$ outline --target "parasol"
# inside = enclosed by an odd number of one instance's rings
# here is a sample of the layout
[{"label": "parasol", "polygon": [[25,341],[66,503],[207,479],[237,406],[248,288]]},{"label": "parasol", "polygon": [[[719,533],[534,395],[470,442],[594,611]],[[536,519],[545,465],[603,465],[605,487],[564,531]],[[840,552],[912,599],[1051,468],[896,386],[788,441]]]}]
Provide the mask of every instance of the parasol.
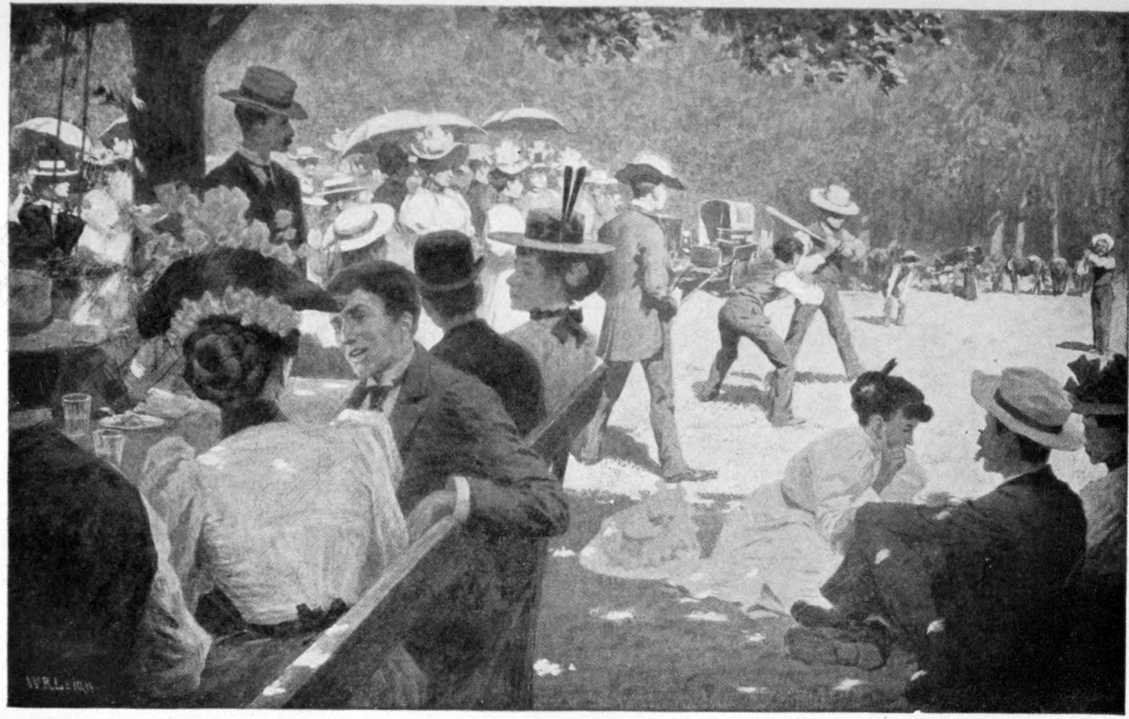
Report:
[{"label": "parasol", "polygon": [[477,135],[485,136],[487,133],[470,120],[454,113],[439,112],[425,113],[412,110],[396,110],[371,117],[360,124],[350,132],[343,144],[343,155],[359,153],[374,153],[382,142],[408,139],[413,133],[430,125],[437,125],[451,132],[457,140],[463,141],[469,137]]},{"label": "parasol", "polygon": [[30,144],[50,144],[57,150],[61,152],[75,152],[85,144],[85,149],[88,154],[92,154],[94,147],[88,134],[83,143],[83,131],[74,124],[49,117],[36,117],[13,126],[11,133],[11,143],[15,145]]},{"label": "parasol", "polygon": [[520,107],[513,109],[497,112],[481,124],[486,130],[499,132],[514,131],[525,133],[541,133],[561,131],[572,132],[559,117],[545,110],[534,108]]},{"label": "parasol", "polygon": [[99,134],[98,139],[101,143],[107,147],[112,148],[115,140],[127,141],[132,139],[132,135],[128,118],[126,116],[122,116],[112,122]]}]

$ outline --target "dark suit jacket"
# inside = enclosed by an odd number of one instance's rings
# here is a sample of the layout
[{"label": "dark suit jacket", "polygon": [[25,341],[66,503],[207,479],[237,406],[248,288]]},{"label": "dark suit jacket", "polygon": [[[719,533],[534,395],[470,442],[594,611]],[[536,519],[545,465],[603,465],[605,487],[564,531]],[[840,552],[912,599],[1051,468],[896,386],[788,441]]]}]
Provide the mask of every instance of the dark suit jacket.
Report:
[{"label": "dark suit jacket", "polygon": [[301,188],[297,177],[277,163],[272,162],[271,167],[275,179],[273,183],[261,184],[253,171],[251,163],[240,153],[236,151],[225,162],[211,171],[203,180],[201,190],[205,191],[221,186],[241,189],[249,199],[248,219],[256,219],[265,223],[271,232],[272,242],[278,242],[273,238],[279,230],[274,221],[277,210],[288,210],[294,215],[293,226],[296,230],[295,239],[288,244],[295,249],[305,243],[307,230],[303,212]]},{"label": "dark suit jacket", "polygon": [[508,697],[491,693],[500,638],[512,632],[509,612],[524,605],[540,578],[535,539],[560,534],[567,529],[568,509],[561,486],[552,476],[546,463],[523,443],[497,395],[479,381],[437,359],[417,344],[414,356],[403,377],[390,421],[405,469],[397,495],[405,515],[426,495],[445,488],[449,475],[467,476],[471,491],[471,513],[465,525],[468,539],[480,549],[464,578],[411,634],[407,646],[432,681],[431,707],[478,708],[507,705]]},{"label": "dark suit jacket", "polygon": [[543,388],[539,367],[530,353],[515,342],[500,335],[490,328],[484,320],[476,319],[450,329],[440,341],[429,350],[433,356],[474,377],[496,392],[521,436],[527,435],[544,417]]}]

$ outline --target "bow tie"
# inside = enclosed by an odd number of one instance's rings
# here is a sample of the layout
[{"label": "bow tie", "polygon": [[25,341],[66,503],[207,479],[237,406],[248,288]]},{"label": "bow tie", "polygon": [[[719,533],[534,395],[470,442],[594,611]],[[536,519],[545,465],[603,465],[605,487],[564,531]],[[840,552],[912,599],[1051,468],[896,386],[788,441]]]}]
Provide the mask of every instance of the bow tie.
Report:
[{"label": "bow tie", "polygon": [[583,319],[582,311],[578,308],[572,309],[565,308],[556,310],[533,310],[530,315],[533,321],[557,317],[561,318],[554,325],[551,332],[563,345],[570,336],[574,337],[578,345],[584,341],[587,335],[582,325]]},{"label": "bow tie", "polygon": [[365,400],[368,399],[368,408],[373,411],[383,411],[383,403],[390,393],[397,387],[399,383],[388,385],[373,385],[363,384],[357,387],[350,396],[347,402],[347,407],[351,409],[361,409],[365,404]]}]

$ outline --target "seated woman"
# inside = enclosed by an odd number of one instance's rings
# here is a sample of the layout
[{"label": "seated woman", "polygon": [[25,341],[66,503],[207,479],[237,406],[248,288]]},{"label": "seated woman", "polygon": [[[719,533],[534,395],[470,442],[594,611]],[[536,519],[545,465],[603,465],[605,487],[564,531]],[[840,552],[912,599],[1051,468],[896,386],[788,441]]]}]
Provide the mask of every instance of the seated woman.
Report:
[{"label": "seated woman", "polygon": [[[701,597],[709,595],[740,603],[745,611],[763,609],[785,614],[796,600],[821,601],[819,588],[837,567],[843,546],[851,533],[854,513],[863,503],[879,501],[912,501],[927,481],[910,448],[917,424],[931,420],[933,412],[919,389],[903,378],[889,375],[894,364],[892,360],[881,372],[864,372],[851,386],[851,404],[860,424],[829,432],[801,449],[788,463],[783,479],[761,486],[744,500],[743,508],[727,518],[710,558],[683,560],[652,568],[652,574]],[[605,562],[615,563],[617,550],[609,546],[602,549]]]},{"label": "seated woman", "polygon": [[[165,329],[183,348],[185,379],[197,396],[220,406],[222,441],[198,457],[180,437],[163,440],[150,450],[140,487],[168,525],[173,551],[172,563],[182,583],[187,601],[206,628],[216,633],[247,631],[256,636],[285,636],[323,630],[377,580],[386,566],[409,544],[406,524],[394,496],[401,468],[390,426],[384,416],[366,412],[365,424],[299,425],[283,416],[276,402],[299,342],[297,307],[330,308],[333,298],[276,261],[247,250],[223,250],[174,263],[156,285],[171,294],[147,298],[138,325]],[[392,685],[418,689],[418,670],[401,650],[388,662],[399,675]],[[381,699],[396,706],[411,705],[420,693]],[[220,294],[202,290],[227,284]]]}]

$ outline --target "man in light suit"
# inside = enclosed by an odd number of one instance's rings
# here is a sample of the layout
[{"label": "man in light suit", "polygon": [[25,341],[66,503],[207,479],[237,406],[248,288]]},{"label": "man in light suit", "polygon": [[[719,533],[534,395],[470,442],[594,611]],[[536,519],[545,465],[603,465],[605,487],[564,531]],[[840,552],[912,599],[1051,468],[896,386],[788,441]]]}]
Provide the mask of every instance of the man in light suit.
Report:
[{"label": "man in light suit", "polygon": [[643,367],[651,398],[650,419],[658,450],[663,478],[670,482],[699,481],[716,477],[716,471],[690,469],[683,457],[674,416],[672,361],[669,323],[678,310],[678,298],[672,294],[669,258],[663,231],[655,214],[665,206],[668,188],[684,189],[684,185],[673,175],[669,161],[656,153],[644,151],[617,173],[615,178],[632,188],[634,199],[631,205],[599,229],[599,240],[616,248],[608,263],[608,273],[600,292],[608,304],[596,352],[609,367],[604,392],[594,418],[586,430],[580,460],[591,464],[599,460],[603,435],[611,412],[623,389],[632,366],[637,362]]},{"label": "man in light suit", "polygon": [[568,509],[562,489],[542,459],[523,443],[497,395],[479,381],[433,357],[413,340],[421,306],[414,277],[405,268],[384,260],[350,266],[334,277],[327,287],[342,307],[334,322],[342,350],[361,381],[347,403],[350,410],[387,412],[405,470],[397,494],[414,540],[443,515],[452,515],[463,524],[468,541],[474,545],[474,563],[463,581],[408,638],[408,648],[432,681],[429,706],[467,709],[508,708],[521,687],[489,690],[496,678],[484,675],[483,666],[492,665],[500,637],[506,632],[506,606],[512,607],[535,576],[535,563],[518,561],[525,540],[562,534],[568,527]]}]

